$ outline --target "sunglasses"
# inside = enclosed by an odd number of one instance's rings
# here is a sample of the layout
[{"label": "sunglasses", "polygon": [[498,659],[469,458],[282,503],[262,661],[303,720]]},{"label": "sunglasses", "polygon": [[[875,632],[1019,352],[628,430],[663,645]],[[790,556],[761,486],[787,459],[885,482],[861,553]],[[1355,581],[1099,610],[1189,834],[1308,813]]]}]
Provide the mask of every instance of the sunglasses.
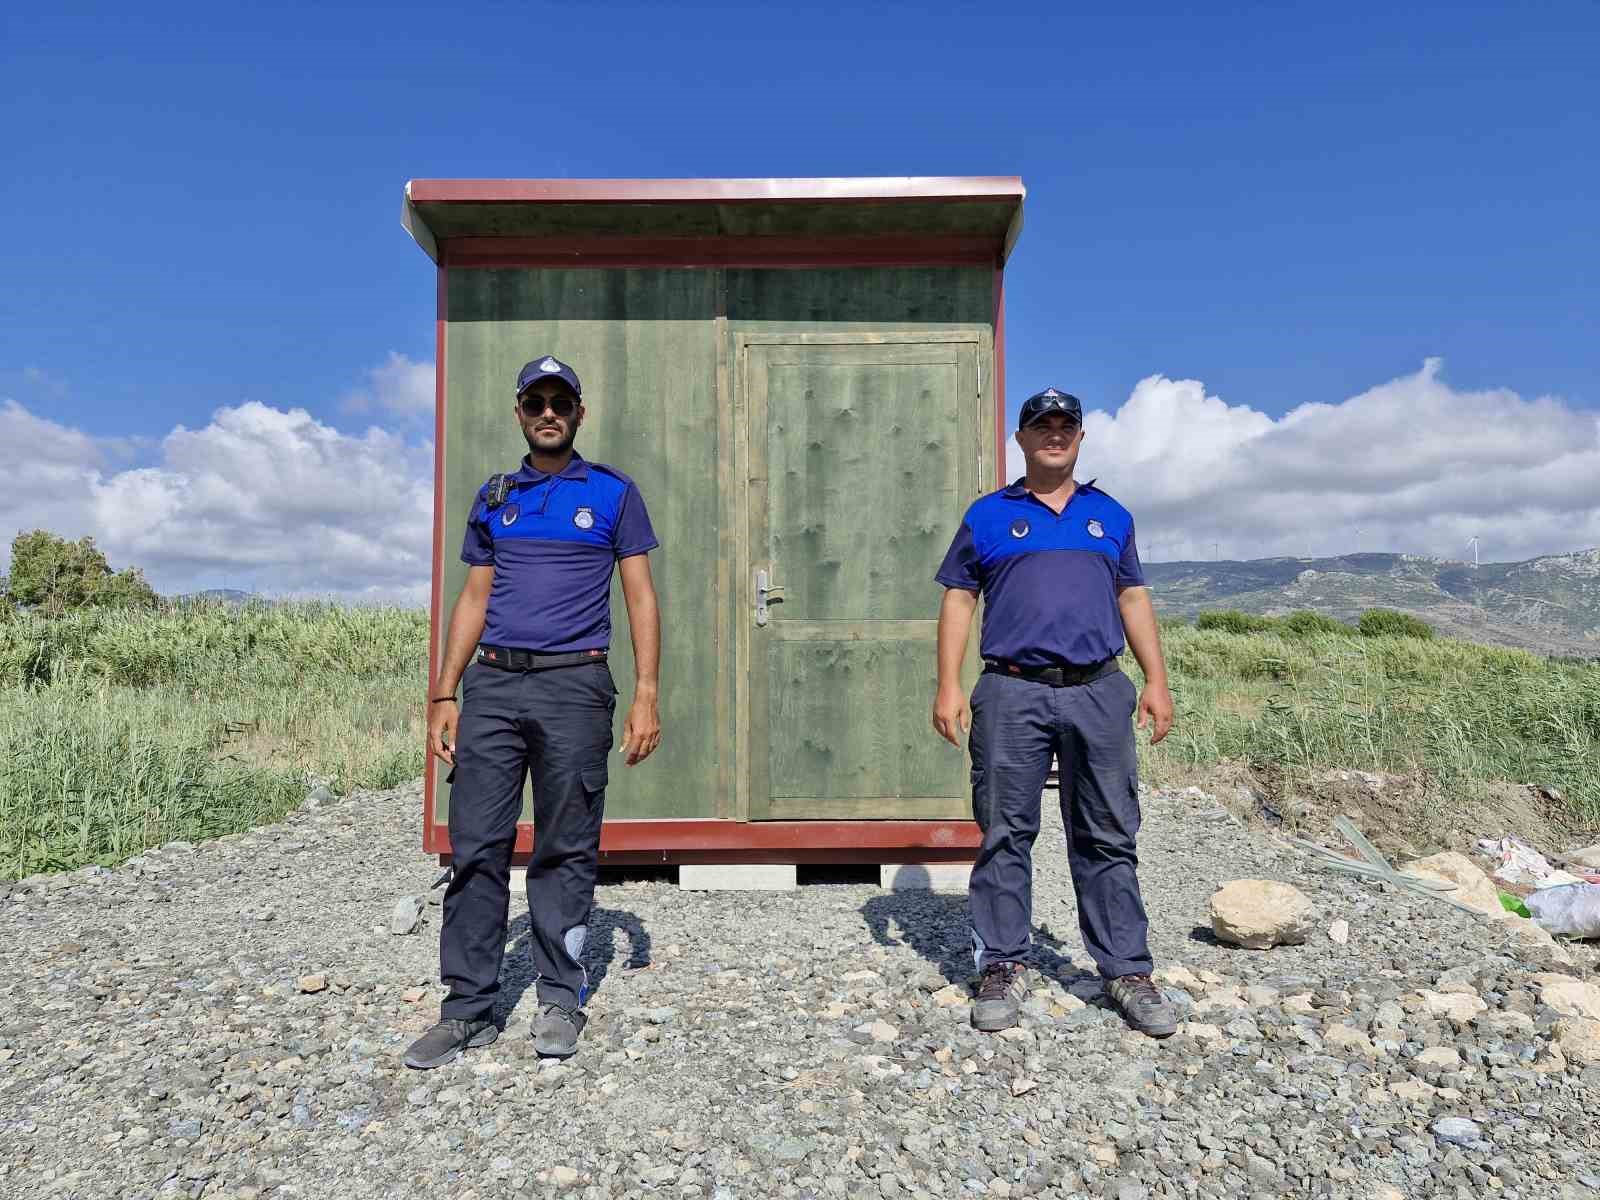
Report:
[{"label": "sunglasses", "polygon": [[529,418],[536,418],[543,414],[547,408],[559,419],[569,419],[576,413],[577,401],[569,395],[558,395],[550,399],[530,393],[518,398],[518,404],[523,415]]},{"label": "sunglasses", "polygon": [[[1062,424],[1062,432],[1069,434],[1075,434],[1081,427],[1081,423],[1074,417],[1068,414]],[[1042,418],[1048,414],[1036,412],[1022,428],[1027,429],[1042,427]]]}]

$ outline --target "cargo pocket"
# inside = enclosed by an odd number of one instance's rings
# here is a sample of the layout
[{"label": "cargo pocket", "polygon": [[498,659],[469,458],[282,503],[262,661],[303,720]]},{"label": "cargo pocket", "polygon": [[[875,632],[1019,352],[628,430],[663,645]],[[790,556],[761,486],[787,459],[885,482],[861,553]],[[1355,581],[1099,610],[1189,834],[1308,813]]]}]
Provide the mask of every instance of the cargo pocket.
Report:
[{"label": "cargo pocket", "polygon": [[583,768],[580,773],[580,781],[585,794],[591,804],[599,802],[602,798],[608,782],[608,763],[602,762]]},{"label": "cargo pocket", "polygon": [[987,784],[987,772],[974,764],[970,772],[973,818],[983,831],[988,829],[992,809]]}]

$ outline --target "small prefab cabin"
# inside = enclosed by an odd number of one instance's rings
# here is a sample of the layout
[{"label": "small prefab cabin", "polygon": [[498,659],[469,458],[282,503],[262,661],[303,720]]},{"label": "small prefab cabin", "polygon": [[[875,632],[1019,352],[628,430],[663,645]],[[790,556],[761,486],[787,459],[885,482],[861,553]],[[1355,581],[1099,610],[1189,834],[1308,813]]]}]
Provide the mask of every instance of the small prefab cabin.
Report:
[{"label": "small prefab cabin", "polygon": [[[631,770],[612,757],[602,841],[603,861],[713,862],[928,861],[971,858],[977,845],[965,756],[931,731],[936,619],[943,591],[932,579],[967,504],[1003,481],[1003,265],[1020,229],[1024,187],[1012,177],[785,180],[414,180],[406,187],[402,223],[437,265],[437,406],[431,662],[442,652],[442,628],[466,574],[458,553],[470,504],[489,475],[513,469],[527,449],[512,415],[516,373],[535,354],[554,353],[579,371],[588,413],[576,446],[587,459],[611,464],[637,480],[662,544],[650,557],[662,609],[661,749]],[[448,857],[448,780],[435,760],[427,776],[423,837],[426,850]],[[611,664],[619,686],[618,731],[632,693],[632,652],[620,586],[614,584]],[[525,856],[536,834],[525,816],[516,847]]]}]

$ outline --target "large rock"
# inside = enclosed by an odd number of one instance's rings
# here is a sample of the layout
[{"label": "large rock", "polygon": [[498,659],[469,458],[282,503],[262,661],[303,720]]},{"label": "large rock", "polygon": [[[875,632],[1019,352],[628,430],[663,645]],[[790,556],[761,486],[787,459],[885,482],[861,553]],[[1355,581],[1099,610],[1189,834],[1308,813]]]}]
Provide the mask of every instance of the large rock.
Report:
[{"label": "large rock", "polygon": [[1573,960],[1569,952],[1547,931],[1534,921],[1503,910],[1496,919],[1517,956],[1536,965],[1571,965]]},{"label": "large rock", "polygon": [[1458,1027],[1463,1027],[1488,1009],[1487,1002],[1475,993],[1463,992],[1442,993],[1425,990],[1420,993],[1424,1009],[1430,1016],[1446,1018]]},{"label": "large rock", "polygon": [[1585,1066],[1600,1065],[1600,1021],[1582,1017],[1571,1017],[1559,1021],[1556,1026],[1556,1044],[1567,1059]]},{"label": "large rock", "polygon": [[1505,911],[1500,902],[1497,889],[1488,876],[1465,856],[1456,852],[1443,852],[1413,862],[1404,866],[1403,873],[1455,885],[1455,890],[1445,893],[1451,899],[1465,904],[1485,914],[1497,917]]},{"label": "large rock", "polygon": [[1538,976],[1541,986],[1540,1001],[1561,1015],[1600,1020],[1600,985],[1560,975]]},{"label": "large rock", "polygon": [[1211,897],[1210,908],[1213,931],[1219,940],[1251,949],[1267,949],[1277,945],[1305,943],[1315,928],[1317,915],[1314,903],[1296,887],[1279,881],[1254,879],[1245,879],[1228,882]]},{"label": "large rock", "polygon": [[1594,869],[1600,869],[1600,844],[1597,844],[1571,851],[1565,856],[1570,863]]}]

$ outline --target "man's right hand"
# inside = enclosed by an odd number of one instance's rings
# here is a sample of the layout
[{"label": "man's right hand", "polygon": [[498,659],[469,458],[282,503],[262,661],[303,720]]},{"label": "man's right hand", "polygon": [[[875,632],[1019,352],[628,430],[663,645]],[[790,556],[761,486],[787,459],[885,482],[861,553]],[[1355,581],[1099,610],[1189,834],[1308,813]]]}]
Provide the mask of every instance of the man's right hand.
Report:
[{"label": "man's right hand", "polygon": [[429,703],[429,745],[431,753],[453,766],[455,762],[455,747],[459,710],[458,704],[453,699]]},{"label": "man's right hand", "polygon": [[958,732],[963,735],[969,732],[971,724],[971,712],[966,695],[958,686],[941,686],[937,692],[933,707],[932,720],[934,729],[951,744],[960,747],[961,743]]}]

